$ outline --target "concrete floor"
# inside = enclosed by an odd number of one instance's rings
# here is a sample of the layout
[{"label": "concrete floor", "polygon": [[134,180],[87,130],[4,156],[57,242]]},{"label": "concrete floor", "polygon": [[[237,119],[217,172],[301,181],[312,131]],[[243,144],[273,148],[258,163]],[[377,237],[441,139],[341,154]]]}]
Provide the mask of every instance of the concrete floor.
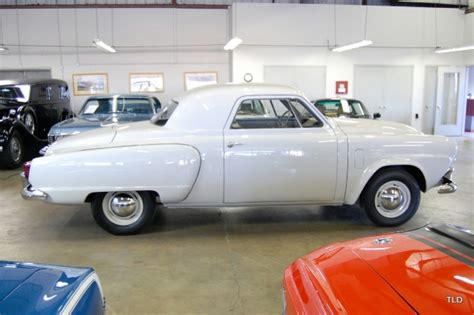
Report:
[{"label": "concrete floor", "polygon": [[[95,224],[88,206],[62,206],[23,201],[20,196],[21,182],[17,171],[0,171],[1,218],[0,223],[0,259],[95,267],[100,276],[108,304],[108,314],[279,314],[281,310],[281,281],[284,268],[298,257],[326,244],[398,229],[379,228],[372,225],[360,209],[353,207],[293,207],[252,209],[248,208],[228,209],[198,209],[164,210],[160,212],[159,221],[145,234],[135,236],[119,237],[106,233]],[[415,217],[401,228],[407,229],[421,226],[428,222],[444,222],[461,225],[474,229],[473,190],[474,139],[459,139],[460,152],[456,165],[455,179],[459,186],[458,193],[440,196],[434,190],[422,195],[421,207]]]}]

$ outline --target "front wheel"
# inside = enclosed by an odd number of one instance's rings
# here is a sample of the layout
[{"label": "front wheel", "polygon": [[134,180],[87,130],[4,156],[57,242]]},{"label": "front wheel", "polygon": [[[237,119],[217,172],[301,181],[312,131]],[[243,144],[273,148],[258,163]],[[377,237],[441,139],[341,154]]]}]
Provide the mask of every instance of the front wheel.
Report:
[{"label": "front wheel", "polygon": [[1,165],[8,169],[12,169],[17,168],[21,166],[25,156],[24,147],[23,143],[22,138],[19,132],[14,131],[11,136],[9,141],[5,149],[4,156],[0,162]]},{"label": "front wheel", "polygon": [[408,221],[416,212],[420,203],[420,189],[418,183],[412,175],[403,170],[391,170],[383,173],[372,179],[368,184],[361,197],[362,204],[370,220],[374,223],[380,226],[398,226]]},{"label": "front wheel", "polygon": [[126,191],[124,192],[113,192],[97,195],[92,201],[91,206],[94,219],[102,228],[111,233],[117,235],[121,235],[138,234],[147,225],[152,222],[154,217],[156,204],[152,195],[147,192]]}]

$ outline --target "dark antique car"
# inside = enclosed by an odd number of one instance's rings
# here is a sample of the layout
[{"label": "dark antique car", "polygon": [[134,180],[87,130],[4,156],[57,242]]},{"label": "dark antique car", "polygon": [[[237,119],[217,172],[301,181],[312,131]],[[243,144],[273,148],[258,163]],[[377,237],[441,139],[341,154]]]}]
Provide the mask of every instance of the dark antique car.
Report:
[{"label": "dark antique car", "polygon": [[59,139],[112,124],[117,124],[148,120],[156,114],[161,108],[161,103],[156,97],[134,94],[117,94],[113,95],[102,95],[89,97],[79,112],[78,116],[55,124],[49,131],[48,138],[50,144]]},{"label": "dark antique car", "polygon": [[47,143],[47,135],[50,127],[60,121],[68,118],[73,115],[70,105],[69,89],[67,83],[61,80],[51,79],[44,79],[40,80],[33,80],[13,82],[7,85],[0,86],[0,168],[15,168],[20,166],[25,159],[37,155],[39,149]]},{"label": "dark antique car", "polygon": [[[365,106],[361,101],[354,99],[335,98],[333,99],[322,99],[311,101],[321,113],[328,117],[336,117],[359,118],[364,118],[368,119],[372,117],[369,112]],[[373,118],[376,119],[381,117],[380,113],[374,113]]]}]

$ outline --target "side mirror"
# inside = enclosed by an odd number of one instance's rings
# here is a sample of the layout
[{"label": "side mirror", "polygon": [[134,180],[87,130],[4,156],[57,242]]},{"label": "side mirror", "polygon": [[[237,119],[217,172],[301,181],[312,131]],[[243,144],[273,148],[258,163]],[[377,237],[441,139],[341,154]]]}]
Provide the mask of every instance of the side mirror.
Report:
[{"label": "side mirror", "polygon": [[377,119],[381,117],[381,114],[377,112],[378,113],[374,113],[373,115],[373,119]]}]

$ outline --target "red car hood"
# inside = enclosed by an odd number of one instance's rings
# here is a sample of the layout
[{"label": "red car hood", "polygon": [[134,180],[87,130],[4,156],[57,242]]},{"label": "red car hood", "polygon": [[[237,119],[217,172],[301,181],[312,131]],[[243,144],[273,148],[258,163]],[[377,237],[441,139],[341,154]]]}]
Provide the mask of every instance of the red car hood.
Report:
[{"label": "red car hood", "polygon": [[320,249],[296,261],[286,270],[284,283],[288,301],[287,313],[296,313],[329,314],[333,313],[364,314],[374,313],[383,314],[474,314],[474,252],[471,238],[471,244],[463,244],[445,235],[439,234],[428,228],[413,231],[366,238],[334,245]]}]

